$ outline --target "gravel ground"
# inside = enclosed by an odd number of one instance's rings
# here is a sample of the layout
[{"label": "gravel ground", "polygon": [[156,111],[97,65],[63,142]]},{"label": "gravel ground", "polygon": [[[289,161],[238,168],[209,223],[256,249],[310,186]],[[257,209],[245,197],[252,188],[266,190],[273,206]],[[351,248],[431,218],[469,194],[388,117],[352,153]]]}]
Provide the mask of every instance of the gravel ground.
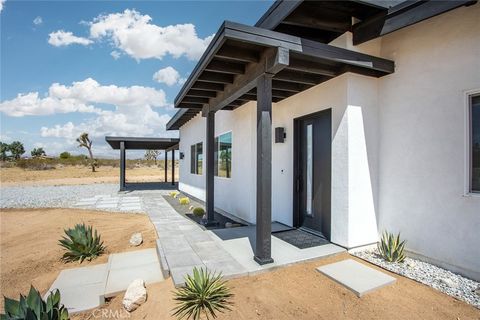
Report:
[{"label": "gravel ground", "polygon": [[118,190],[118,184],[91,184],[89,185],[55,186],[40,186],[10,187],[4,187],[0,188],[0,208],[29,208],[52,207],[70,207],[82,198],[92,197],[96,195],[100,195],[117,194]]},{"label": "gravel ground", "polygon": [[425,262],[414,259],[408,258],[402,263],[390,263],[383,260],[379,255],[377,249],[370,249],[357,252],[352,252],[352,254],[390,271],[422,283],[475,306],[480,309],[480,283]]}]

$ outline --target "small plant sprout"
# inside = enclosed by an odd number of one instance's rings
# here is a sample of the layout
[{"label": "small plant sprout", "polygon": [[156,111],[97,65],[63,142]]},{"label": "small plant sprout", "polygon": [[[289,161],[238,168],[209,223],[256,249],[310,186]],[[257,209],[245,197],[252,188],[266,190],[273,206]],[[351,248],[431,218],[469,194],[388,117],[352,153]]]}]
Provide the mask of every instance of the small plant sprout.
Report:
[{"label": "small plant sprout", "polygon": [[179,198],[179,203],[182,205],[189,205],[190,203],[190,199],[187,197],[181,197],[183,198]]},{"label": "small plant sprout", "polygon": [[91,226],[85,226],[85,224],[78,224],[72,229],[64,230],[66,237],[64,236],[59,242],[60,246],[67,249],[62,258],[65,262],[71,262],[80,260],[80,264],[86,259],[90,261],[96,258],[105,252],[105,248],[101,239],[96,230],[93,230]]},{"label": "small plant sprout", "polygon": [[174,298],[177,302],[177,306],[173,309],[174,314],[179,320],[184,318],[188,319],[199,320],[204,315],[206,319],[215,318],[217,317],[216,312],[223,312],[226,310],[232,310],[228,307],[233,304],[230,300],[234,297],[221,274],[212,273],[202,268],[201,269],[193,268],[193,275],[187,275],[185,278],[185,287],[179,288],[174,293]]},{"label": "small plant sprout", "polygon": [[391,233],[384,231],[381,240],[377,245],[378,250],[383,259],[389,262],[403,262],[406,256],[404,250],[405,244],[405,240],[400,241],[400,232],[396,236]]},{"label": "small plant sprout", "polygon": [[8,320],[12,319],[53,320],[68,320],[69,318],[68,310],[64,306],[60,304],[61,295],[58,289],[49,294],[45,301],[42,298],[38,290],[31,286],[28,296],[20,295],[20,300],[18,301],[4,297],[4,312],[6,313],[0,315],[0,319],[4,319]]},{"label": "small plant sprout", "polygon": [[199,217],[203,217],[205,215],[205,211],[204,209],[200,207],[197,207],[192,210],[194,211],[192,211],[195,216]]}]

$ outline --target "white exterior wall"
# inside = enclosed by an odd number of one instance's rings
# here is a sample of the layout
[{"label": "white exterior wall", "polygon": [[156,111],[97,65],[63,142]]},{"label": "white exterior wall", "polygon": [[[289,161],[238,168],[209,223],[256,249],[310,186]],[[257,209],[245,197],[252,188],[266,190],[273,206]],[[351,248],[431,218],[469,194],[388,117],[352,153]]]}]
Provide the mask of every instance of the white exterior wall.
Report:
[{"label": "white exterior wall", "polygon": [[[332,186],[331,241],[349,248],[374,243],[381,231],[401,232],[409,250],[433,262],[480,280],[480,196],[465,195],[467,145],[465,133],[467,129],[465,98],[464,91],[480,89],[480,4],[467,8],[461,8],[358,46],[353,46],[348,33],[333,41],[334,45],[383,57],[396,61],[395,73],[379,79],[350,74],[340,76],[273,105],[273,127],[285,127],[287,136],[285,143],[272,143],[272,219],[292,226],[293,216],[293,119],[328,108],[332,108]],[[215,178],[215,206],[255,224],[256,156],[256,120],[255,103],[250,103],[234,111],[219,112],[216,117],[216,135],[233,130],[232,179]],[[180,161],[180,189],[204,200],[205,176],[190,175],[190,145],[205,140],[205,120],[199,116],[181,127],[180,151],[184,152],[186,158]]]},{"label": "white exterior wall", "polygon": [[480,196],[464,196],[467,148],[465,135],[466,129],[466,111],[464,90],[480,89],[480,4],[458,9],[383,37],[381,56],[395,61],[396,66],[395,73],[379,80],[380,104],[380,202],[380,230],[401,231],[409,250],[425,256],[438,263],[480,280]]},{"label": "white exterior wall", "polygon": [[[215,136],[232,131],[232,173],[230,178],[214,177],[215,196],[215,206],[248,222],[255,223],[255,193],[256,189],[255,180],[256,173],[255,158],[250,155],[255,155],[256,144],[255,103],[250,103],[239,108],[234,111],[221,111],[216,113],[215,124]],[[179,189],[201,200],[205,201],[205,174],[200,175],[190,174],[190,146],[196,143],[203,142],[203,173],[205,173],[206,145],[205,147],[206,121],[200,114],[180,128],[180,144],[179,149],[185,156],[180,162],[180,176]]]}]

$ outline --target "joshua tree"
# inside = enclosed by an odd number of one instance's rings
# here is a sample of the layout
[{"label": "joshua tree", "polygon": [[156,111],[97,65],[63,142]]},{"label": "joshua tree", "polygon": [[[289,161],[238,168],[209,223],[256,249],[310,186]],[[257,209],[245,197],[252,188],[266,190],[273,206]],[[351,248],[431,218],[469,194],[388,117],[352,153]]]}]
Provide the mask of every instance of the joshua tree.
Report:
[{"label": "joshua tree", "polygon": [[147,150],[145,153],[144,158],[147,160],[154,160],[155,165],[157,165],[157,159],[160,154],[160,151],[158,150]]},{"label": "joshua tree", "polygon": [[18,141],[14,141],[9,145],[9,149],[11,153],[13,158],[16,160],[20,159],[21,155],[22,155],[26,152],[22,143]]},{"label": "joshua tree", "polygon": [[89,139],[88,134],[89,133],[82,133],[78,139],[77,137],[76,141],[79,143],[78,147],[84,147],[88,150],[90,159],[90,163],[92,170],[92,172],[95,172],[95,168],[96,164],[94,158],[93,159],[92,146],[92,141]]},{"label": "joshua tree", "polygon": [[31,152],[31,156],[33,157],[37,157],[46,156],[46,154],[44,150],[42,150],[44,149],[40,147],[38,148],[34,148]]}]

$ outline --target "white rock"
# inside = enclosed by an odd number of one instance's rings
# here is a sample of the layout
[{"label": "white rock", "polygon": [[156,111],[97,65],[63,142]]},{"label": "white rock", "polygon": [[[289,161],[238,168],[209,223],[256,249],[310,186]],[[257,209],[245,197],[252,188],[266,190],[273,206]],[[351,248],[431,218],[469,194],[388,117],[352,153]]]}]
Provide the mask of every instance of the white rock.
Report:
[{"label": "white rock", "polygon": [[133,233],[131,237],[129,243],[130,241],[130,245],[135,246],[139,246],[143,241],[142,234],[140,233]]},{"label": "white rock", "polygon": [[457,283],[451,279],[449,278],[441,278],[439,279],[440,283],[441,283],[451,288],[458,288],[458,283]]},{"label": "white rock", "polygon": [[123,299],[123,305],[125,309],[129,312],[136,310],[139,306],[145,302],[147,298],[147,293],[143,279],[136,279],[129,285]]}]

